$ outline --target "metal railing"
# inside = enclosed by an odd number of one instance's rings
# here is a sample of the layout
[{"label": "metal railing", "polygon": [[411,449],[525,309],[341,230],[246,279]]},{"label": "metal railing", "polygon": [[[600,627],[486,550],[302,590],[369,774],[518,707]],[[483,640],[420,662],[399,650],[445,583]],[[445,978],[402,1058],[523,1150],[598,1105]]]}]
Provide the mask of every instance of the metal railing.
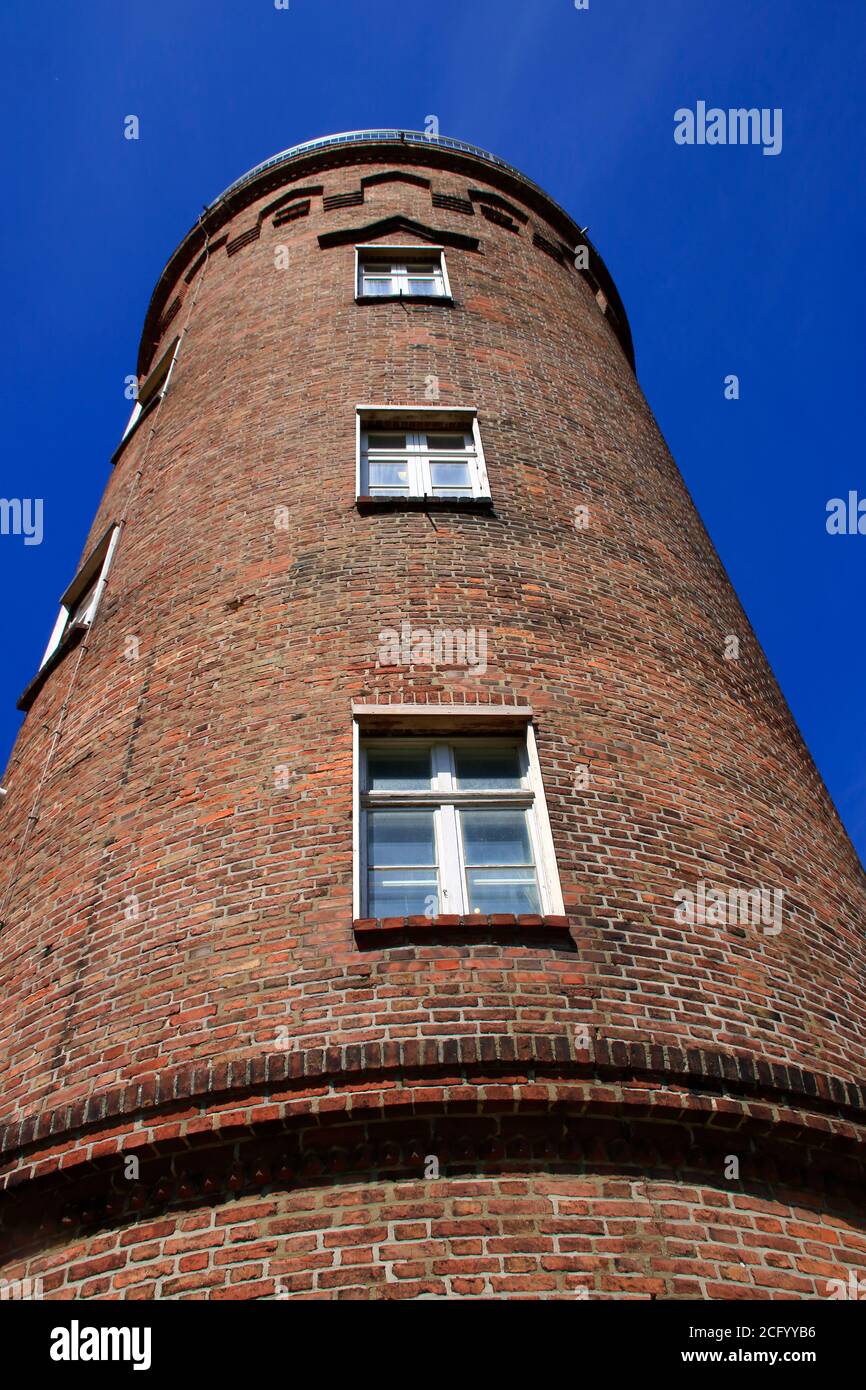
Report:
[{"label": "metal railing", "polygon": [[373,143],[411,144],[423,146],[435,146],[469,154],[506,171],[551,201],[548,194],[519,170],[497,156],[469,143],[447,137],[420,132],[391,129],[370,129],[337,134],[321,137],[292,146],[257,165],[232,183],[208,205],[208,211],[231,194],[259,176],[262,172],[287,162],[298,156],[315,150],[354,144]]}]

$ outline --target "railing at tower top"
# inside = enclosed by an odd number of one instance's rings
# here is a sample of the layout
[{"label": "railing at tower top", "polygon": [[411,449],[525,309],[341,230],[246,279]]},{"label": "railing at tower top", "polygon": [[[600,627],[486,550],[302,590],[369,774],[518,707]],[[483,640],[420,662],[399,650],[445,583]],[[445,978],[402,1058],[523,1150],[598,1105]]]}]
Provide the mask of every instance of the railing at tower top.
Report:
[{"label": "railing at tower top", "polygon": [[392,129],[368,129],[321,137],[292,146],[257,165],[232,183],[209,204],[209,210],[235,191],[267,170],[301,155],[320,149],[367,143],[411,144],[428,147],[432,146],[469,154],[505,171],[550,200],[546,192],[519,170],[497,156],[469,143],[448,137],[421,132]]}]

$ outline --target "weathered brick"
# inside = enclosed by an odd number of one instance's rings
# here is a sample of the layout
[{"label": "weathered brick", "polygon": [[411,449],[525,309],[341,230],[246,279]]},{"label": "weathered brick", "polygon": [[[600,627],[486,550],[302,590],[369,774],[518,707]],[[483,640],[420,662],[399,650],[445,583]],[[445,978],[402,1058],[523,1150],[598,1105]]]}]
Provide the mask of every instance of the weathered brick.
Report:
[{"label": "weathered brick", "polygon": [[[554,249],[578,243],[578,225],[517,176],[430,144],[310,155],[220,205],[187,240],[162,277],[142,334],[141,374],[183,333],[168,392],[121,449],[84,552],[121,516],[126,520],[97,620],[85,643],[49,675],[25,720],[7,772],[0,830],[0,896],[17,873],[5,933],[0,1032],[2,1183],[23,1220],[3,1230],[5,1271],[51,1259],[50,1297],[270,1298],[281,1291],[311,1297],[580,1296],[584,1276],[599,1297],[810,1297],[828,1276],[862,1264],[864,1073],[864,876],[635,379],[623,306],[595,251],[591,281]],[[352,920],[352,700],[532,707],[566,914]],[[355,507],[355,404],[430,405],[434,387],[440,406],[477,405],[493,510]],[[354,240],[445,242],[454,304],[354,303]],[[678,921],[674,892],[701,882],[785,890],[784,930],[776,937]],[[486,670],[380,667],[377,634],[404,621],[486,631]],[[512,225],[471,215],[474,190],[512,205]],[[294,187],[309,207],[275,227],[273,204]],[[42,811],[18,865],[18,849],[44,775]],[[723,1176],[727,1150],[741,1157],[744,1187]],[[725,635],[741,636],[740,660],[725,661]],[[141,1182],[123,1172],[128,1157],[141,1159]]]}]

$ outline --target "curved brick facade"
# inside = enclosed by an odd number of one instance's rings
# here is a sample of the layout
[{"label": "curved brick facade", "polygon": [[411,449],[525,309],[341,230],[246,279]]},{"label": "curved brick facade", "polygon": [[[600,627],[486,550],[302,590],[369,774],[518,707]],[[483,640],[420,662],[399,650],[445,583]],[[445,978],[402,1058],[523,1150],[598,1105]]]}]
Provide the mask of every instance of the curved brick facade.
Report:
[{"label": "curved brick facade", "polygon": [[[497,162],[431,141],[373,140],[300,151],[228,191],[176,251],[155,293],[141,345],[142,380],[179,333],[182,341],[167,393],[120,449],[84,556],[113,522],[124,523],[95,625],[36,691],[11,760],[0,815],[2,854],[2,1277],[41,1277],[49,1297],[268,1296],[815,1297],[866,1263],[862,1138],[866,1118],[865,877],[635,381],[626,315],[594,247],[584,273],[571,263],[579,229],[537,189]],[[352,705],[386,702],[531,707],[567,919],[352,923]],[[355,405],[429,405],[433,377],[443,406],[477,406],[494,509],[359,511],[355,495]],[[355,303],[355,243],[445,244],[454,304]],[[377,668],[379,630],[417,624],[486,630],[485,672]],[[675,892],[699,884],[782,890],[781,930],[677,920]],[[739,660],[724,659],[729,636],[740,638]]]}]

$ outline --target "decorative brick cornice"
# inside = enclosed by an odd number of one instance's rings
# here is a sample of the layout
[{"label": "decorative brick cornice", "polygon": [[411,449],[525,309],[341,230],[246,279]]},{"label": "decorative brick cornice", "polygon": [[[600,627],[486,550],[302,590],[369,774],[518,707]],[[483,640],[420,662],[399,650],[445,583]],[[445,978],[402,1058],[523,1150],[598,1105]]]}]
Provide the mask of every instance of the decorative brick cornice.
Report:
[{"label": "decorative brick cornice", "polygon": [[498,195],[487,190],[472,188],[468,190],[468,198],[473,202],[495,206],[524,225],[529,221],[528,215],[514,204]]},{"label": "decorative brick cornice", "polygon": [[311,208],[311,199],[307,199],[291,204],[273,218],[273,226],[277,228],[300,218],[308,216]]},{"label": "decorative brick cornice", "polygon": [[[866,1117],[866,1085],[749,1056],[596,1038],[576,1034],[499,1034],[387,1041],[241,1056],[175,1067],[0,1126],[0,1153],[8,1160],[2,1185],[20,1182],[22,1166],[38,1164],[38,1150],[69,1142],[84,1155],[89,1144],[88,1133],[128,1125],[141,1138],[158,1125],[160,1112],[172,1134],[177,1134],[176,1112],[194,1104],[208,1107],[207,1114],[195,1115],[197,1130],[225,1131],[226,1115],[271,1118],[297,1094],[302,1112],[308,1113],[326,1093],[328,1111],[356,1109],[358,1082],[366,1089],[379,1078],[383,1079],[382,1103],[397,1106],[413,1103],[413,1088],[452,1088],[465,1098],[467,1086],[475,1091],[474,1110],[488,1088],[545,1086],[540,1108],[558,1110],[596,1093],[599,1086],[611,1088],[618,1109],[646,1113],[664,1091],[677,1113],[711,1114],[716,1123],[741,1125],[749,1117],[771,1131],[786,1124],[849,1140],[862,1138]],[[64,1166],[75,1160],[72,1151],[64,1156]]]},{"label": "decorative brick cornice", "polygon": [[405,170],[389,170],[362,177],[360,182],[362,189],[387,183],[401,182],[428,189],[431,185],[431,179]]},{"label": "decorative brick cornice", "polygon": [[259,223],[244,231],[226,244],[226,254],[231,257],[246,246],[259,238],[261,229]]},{"label": "decorative brick cornice", "polygon": [[429,242],[477,252],[479,245],[478,238],[451,231],[445,228],[435,228],[419,222],[402,214],[396,214],[361,225],[320,234],[318,238],[321,249],[355,244],[378,237],[403,232],[415,235]]},{"label": "decorative brick cornice", "polygon": [[855,1217],[866,1174],[866,1145],[855,1127],[746,1101],[694,1108],[677,1105],[674,1092],[660,1093],[661,1104],[652,1104],[654,1092],[588,1082],[572,1084],[552,1106],[538,1083],[515,1088],[492,1080],[472,1102],[463,1083],[435,1088],[435,1104],[423,1088],[365,1090],[350,1110],[331,1110],[324,1095],[320,1109],[270,1104],[224,1116],[221,1124],[206,1129],[188,1112],[159,1128],[127,1133],[113,1142],[104,1138],[74,1151],[55,1149],[42,1161],[20,1167],[5,1179],[16,1200],[0,1206],[0,1245],[6,1258],[74,1242],[101,1229],[135,1225],[143,1220],[231,1204],[220,1223],[251,1210],[233,1206],[239,1198],[321,1187],[331,1190],[340,1182],[400,1184],[425,1177],[431,1155],[447,1178],[542,1175],[546,1182],[575,1174],[646,1179],[648,1173],[686,1189],[707,1183],[717,1196],[720,1174],[735,1155],[741,1172],[724,1187],[765,1201],[802,1203],[805,1194],[820,1200],[824,1213],[834,1209]]},{"label": "decorative brick cornice", "polygon": [[[2,1208],[0,1243],[6,1255],[67,1245],[103,1228],[114,1229],[190,1210],[231,1205],[218,1221],[248,1220],[258,1208],[233,1205],[239,1200],[322,1186],[332,1191],[339,1182],[400,1184],[423,1178],[432,1156],[442,1178],[544,1175],[545,1181],[577,1174],[646,1179],[647,1172],[685,1186],[708,1184],[718,1194],[718,1175],[735,1154],[743,1175],[725,1182],[730,1191],[777,1203],[787,1193],[797,1203],[805,1190],[821,1197],[823,1208],[852,1213],[866,1174],[866,1155],[851,1140],[787,1123],[773,1130],[757,1116],[714,1126],[708,1112],[684,1111],[668,1115],[624,1109],[613,1095],[588,1086],[550,1115],[533,1095],[508,1098],[499,1085],[483,1105],[469,1111],[465,1099],[446,1097],[435,1110],[417,1101],[398,1110],[377,1096],[374,1103],[349,1114],[326,1112],[288,1116],[273,1111],[244,1127],[237,1125],[186,1136],[177,1124],[152,1142],[134,1147],[95,1146],[83,1161],[69,1164],[56,1159],[51,1166],[15,1175],[16,1200]],[[138,1157],[134,1174],[125,1162],[131,1152]],[[145,1246],[151,1234],[145,1226],[140,1243]]]}]

